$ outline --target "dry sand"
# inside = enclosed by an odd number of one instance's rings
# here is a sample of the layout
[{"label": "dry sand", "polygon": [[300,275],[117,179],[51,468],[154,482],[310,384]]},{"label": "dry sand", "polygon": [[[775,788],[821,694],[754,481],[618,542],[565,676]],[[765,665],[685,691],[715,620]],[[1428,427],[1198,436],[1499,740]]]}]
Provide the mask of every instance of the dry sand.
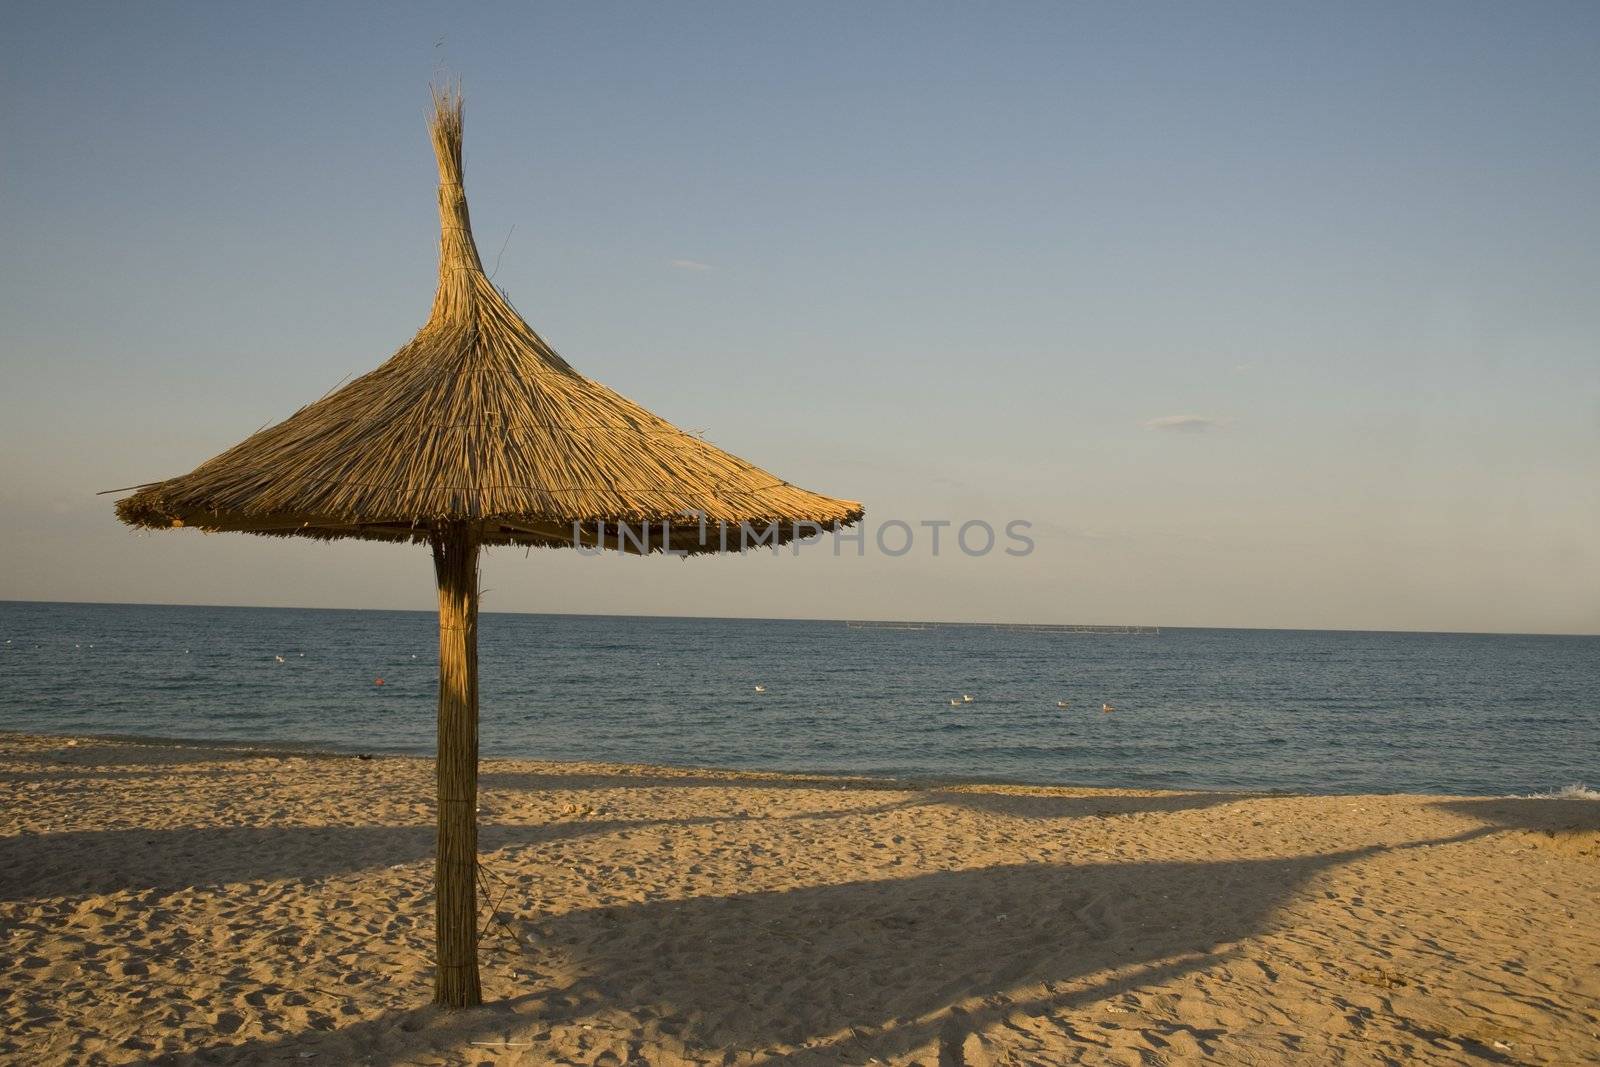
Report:
[{"label": "dry sand", "polygon": [[6,963],[0,1010],[0,1060],[31,1065],[78,1063],[499,1064],[1133,1064],[1137,1063],[1600,1063],[1600,802],[1401,796],[1313,797],[951,786],[491,760],[483,770],[483,859],[504,920],[483,943],[486,1008],[452,1015],[430,1009],[431,763],[409,758],[374,759],[0,735],[0,928]]}]

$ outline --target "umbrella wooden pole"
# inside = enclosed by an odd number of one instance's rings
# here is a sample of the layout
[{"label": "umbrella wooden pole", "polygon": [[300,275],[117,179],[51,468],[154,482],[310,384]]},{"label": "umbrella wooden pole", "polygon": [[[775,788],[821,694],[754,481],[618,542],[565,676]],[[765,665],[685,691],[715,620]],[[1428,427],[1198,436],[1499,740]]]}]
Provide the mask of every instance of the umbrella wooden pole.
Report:
[{"label": "umbrella wooden pole", "polygon": [[437,757],[436,953],[435,1004],[456,1009],[482,1003],[477,957],[477,911],[476,900],[477,844],[476,802],[478,761],[477,619],[478,611],[478,538],[466,522],[442,523],[431,537],[438,586],[440,640]]}]

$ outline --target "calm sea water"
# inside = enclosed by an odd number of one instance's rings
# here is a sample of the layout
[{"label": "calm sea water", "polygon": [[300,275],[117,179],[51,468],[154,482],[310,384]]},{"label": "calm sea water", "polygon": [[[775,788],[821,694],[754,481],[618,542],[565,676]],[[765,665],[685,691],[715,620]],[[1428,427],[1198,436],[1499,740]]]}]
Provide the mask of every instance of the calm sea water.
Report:
[{"label": "calm sea water", "polygon": [[[1523,793],[1600,779],[1600,637],[1169,629],[1154,637],[1070,635],[949,626],[917,631],[848,628],[844,623],[485,614],[480,634],[482,750],[488,755],[1124,786],[1277,789],[1323,792],[1414,791],[1490,794]],[[310,744],[339,750],[429,752],[434,728],[436,620],[431,613],[0,602],[0,730]],[[955,709],[947,701],[965,692],[975,700]]]}]

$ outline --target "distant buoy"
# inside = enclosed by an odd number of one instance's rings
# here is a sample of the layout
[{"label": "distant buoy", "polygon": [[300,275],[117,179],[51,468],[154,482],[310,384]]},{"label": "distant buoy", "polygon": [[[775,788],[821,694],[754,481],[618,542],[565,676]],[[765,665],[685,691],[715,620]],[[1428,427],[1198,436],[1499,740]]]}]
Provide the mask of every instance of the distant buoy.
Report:
[{"label": "distant buoy", "polygon": [[383,678],[379,677],[380,678],[375,678],[374,683],[375,686],[383,686],[385,683]]}]

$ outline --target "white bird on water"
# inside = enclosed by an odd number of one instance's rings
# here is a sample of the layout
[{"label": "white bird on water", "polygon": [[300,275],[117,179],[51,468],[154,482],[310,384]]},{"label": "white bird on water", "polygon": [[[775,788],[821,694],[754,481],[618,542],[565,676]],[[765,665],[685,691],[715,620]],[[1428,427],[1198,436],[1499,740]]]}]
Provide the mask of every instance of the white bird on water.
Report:
[{"label": "white bird on water", "polygon": [[970,694],[963,694],[962,699],[962,703],[971,703],[974,701],[974,697]]},{"label": "white bird on water", "polygon": [[1063,709],[1069,707],[1070,703],[1069,701],[1063,699],[1057,701],[1057,707]]},{"label": "white bird on water", "polygon": [[962,706],[964,702],[962,700],[955,698],[951,698],[949,701],[950,706],[954,707],[958,707]]},{"label": "white bird on water", "polygon": [[278,663],[285,663],[285,658],[281,655],[276,655],[274,660]]},{"label": "white bird on water", "polygon": [[1116,710],[1114,705],[1107,703],[1103,703],[1102,708],[1102,713],[1110,713]]},{"label": "white bird on water", "polygon": [[755,685],[753,690],[757,693],[765,693],[767,690],[764,685]]}]

